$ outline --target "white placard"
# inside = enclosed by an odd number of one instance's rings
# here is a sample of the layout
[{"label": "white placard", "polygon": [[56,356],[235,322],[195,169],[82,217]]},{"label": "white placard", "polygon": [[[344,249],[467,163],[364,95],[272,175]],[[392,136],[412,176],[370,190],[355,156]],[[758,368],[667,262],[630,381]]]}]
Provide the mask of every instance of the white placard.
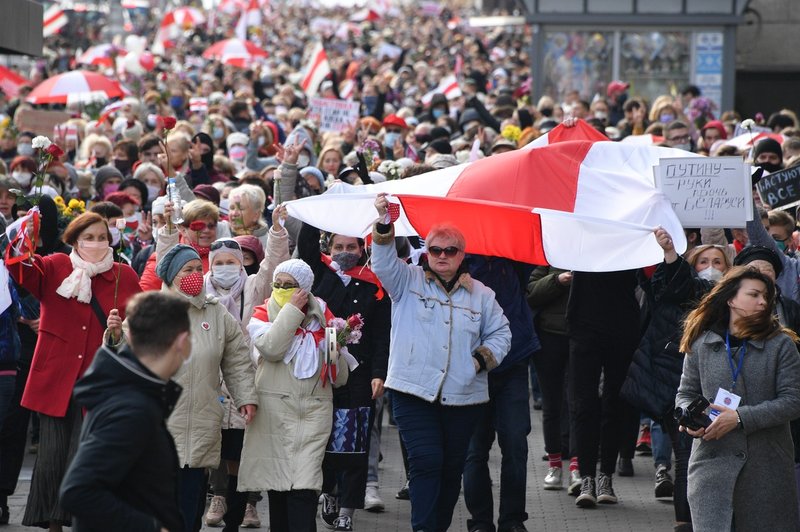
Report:
[{"label": "white placard", "polygon": [[654,167],[656,185],[669,199],[683,227],[688,228],[708,227],[745,228],[746,222],[753,219],[752,194],[750,172],[750,165],[744,163],[741,157],[661,158],[658,166]]},{"label": "white placard", "polygon": [[310,103],[309,118],[317,122],[320,126],[320,131],[333,131],[338,132],[355,125],[359,116],[359,103],[357,102],[327,98],[311,98]]}]

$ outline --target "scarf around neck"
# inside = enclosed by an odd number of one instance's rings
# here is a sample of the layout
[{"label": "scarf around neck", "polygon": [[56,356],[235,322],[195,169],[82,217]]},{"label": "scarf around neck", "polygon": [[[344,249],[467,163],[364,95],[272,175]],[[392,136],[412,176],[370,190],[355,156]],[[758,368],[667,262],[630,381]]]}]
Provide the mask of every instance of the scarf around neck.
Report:
[{"label": "scarf around neck", "polygon": [[68,299],[75,297],[80,302],[89,304],[92,298],[91,280],[96,275],[110,270],[113,266],[113,254],[110,247],[102,260],[96,263],[87,262],[80,257],[76,249],[72,250],[69,256],[74,270],[63,281],[56,291],[61,296]]},{"label": "scarf around neck", "polygon": [[246,272],[242,270],[238,279],[229,289],[223,289],[215,286],[212,279],[213,275],[212,270],[210,269],[205,275],[205,289],[206,293],[217,298],[219,303],[222,304],[237,321],[241,322],[243,318],[241,304],[244,297],[243,293],[248,276]]}]

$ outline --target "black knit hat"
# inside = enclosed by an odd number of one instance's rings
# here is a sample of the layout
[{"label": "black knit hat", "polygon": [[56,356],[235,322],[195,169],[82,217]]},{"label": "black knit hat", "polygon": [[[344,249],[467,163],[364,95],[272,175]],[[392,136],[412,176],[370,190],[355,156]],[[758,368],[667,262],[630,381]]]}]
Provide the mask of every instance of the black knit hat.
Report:
[{"label": "black knit hat", "polygon": [[783,269],[783,264],[778,254],[773,250],[763,246],[752,245],[746,247],[735,257],[733,262],[734,266],[739,266],[748,264],[756,260],[763,260],[768,262],[774,267],[776,278],[780,275]]},{"label": "black knit hat", "polygon": [[776,153],[782,160],[783,156],[781,145],[775,140],[771,138],[764,138],[756,143],[754,150],[754,159],[758,157],[761,153]]}]

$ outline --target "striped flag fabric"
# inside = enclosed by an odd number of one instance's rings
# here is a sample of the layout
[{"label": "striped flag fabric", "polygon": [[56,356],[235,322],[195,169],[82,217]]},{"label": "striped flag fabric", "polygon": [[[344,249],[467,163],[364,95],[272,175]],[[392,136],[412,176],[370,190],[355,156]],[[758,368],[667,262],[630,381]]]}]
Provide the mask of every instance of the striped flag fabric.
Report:
[{"label": "striped flag fabric", "polygon": [[204,114],[208,112],[208,99],[201,97],[192,97],[189,101],[189,108],[190,112]]},{"label": "striped flag fabric", "polygon": [[318,92],[320,83],[331,73],[330,65],[324,48],[321,42],[317,42],[313,49],[303,78],[301,84],[301,88],[309,98],[315,96]]},{"label": "striped flag fabric", "polygon": [[444,94],[448,100],[451,100],[460,97],[462,93],[456,76],[451,74],[442,79],[437,87],[423,96],[421,100],[424,105],[429,105],[434,95],[438,93]]},{"label": "striped flag fabric", "polygon": [[58,4],[54,4],[44,11],[43,20],[43,36],[45,38],[58,33],[68,22],[68,18],[65,12],[60,8]]},{"label": "striped flag fabric", "polygon": [[246,41],[249,28],[259,26],[262,24],[262,12],[258,0],[250,0],[244,8],[243,8],[235,29],[235,35],[243,41]]}]

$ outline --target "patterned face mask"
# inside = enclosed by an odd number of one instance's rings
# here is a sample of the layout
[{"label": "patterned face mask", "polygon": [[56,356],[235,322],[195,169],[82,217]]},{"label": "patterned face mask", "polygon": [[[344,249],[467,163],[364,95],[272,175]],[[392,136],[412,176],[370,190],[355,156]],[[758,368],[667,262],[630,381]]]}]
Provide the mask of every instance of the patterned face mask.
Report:
[{"label": "patterned face mask", "polygon": [[179,281],[179,290],[185,294],[193,297],[199,295],[201,292],[204,284],[203,275],[199,271],[185,276]]}]

